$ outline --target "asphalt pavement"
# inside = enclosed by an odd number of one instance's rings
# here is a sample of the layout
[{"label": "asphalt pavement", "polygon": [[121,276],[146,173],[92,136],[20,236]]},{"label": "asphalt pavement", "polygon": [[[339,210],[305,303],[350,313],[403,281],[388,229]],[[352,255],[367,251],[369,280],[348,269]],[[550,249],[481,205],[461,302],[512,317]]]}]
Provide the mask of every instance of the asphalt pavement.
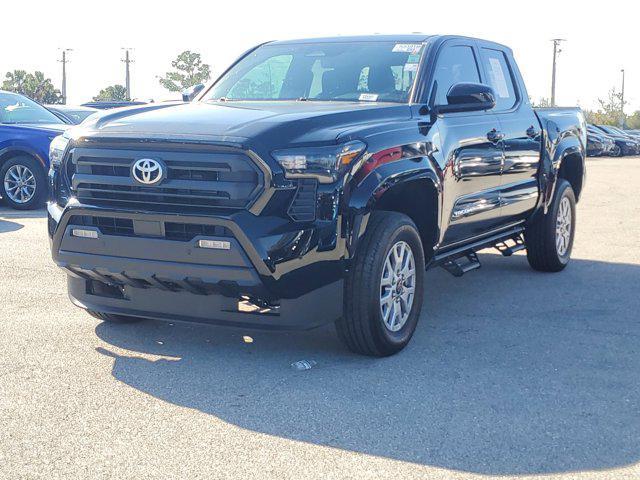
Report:
[{"label": "asphalt pavement", "polygon": [[[426,302],[416,334],[408,348],[392,358],[372,359],[351,354],[341,346],[331,325],[310,332],[282,333],[145,321],[134,325],[105,325],[69,303],[64,275],[50,260],[44,212],[0,211],[0,479],[35,478],[318,479],[483,478],[487,477],[640,479],[640,158],[589,159],[587,184],[578,208],[577,234],[572,263],[559,275],[531,271],[523,254],[507,259],[490,250],[480,253],[482,268],[458,279],[439,269],[427,273]],[[318,363],[309,371],[296,372],[289,365],[297,360],[313,360]]]}]

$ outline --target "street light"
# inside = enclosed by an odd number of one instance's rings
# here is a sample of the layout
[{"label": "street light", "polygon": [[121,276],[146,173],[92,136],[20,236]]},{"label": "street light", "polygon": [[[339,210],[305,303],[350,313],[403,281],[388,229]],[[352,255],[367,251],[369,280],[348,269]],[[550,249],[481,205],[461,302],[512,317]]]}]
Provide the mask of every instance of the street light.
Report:
[{"label": "street light", "polygon": [[562,51],[559,47],[561,42],[566,40],[564,39],[557,38],[551,40],[553,43],[553,60],[552,75],[551,98],[551,105],[553,108],[556,104],[555,102],[556,78],[556,63],[557,55]]},{"label": "street light", "polygon": [[62,62],[62,87],[61,91],[62,99],[62,104],[66,104],[67,100],[66,75],[66,64],[68,63],[67,56],[67,52],[73,51],[73,49],[65,48],[67,49],[62,49],[62,59],[57,61]]},{"label": "street light", "polygon": [[621,106],[620,127],[624,128],[625,121],[624,106],[624,101],[625,79],[625,70],[621,68],[622,78],[621,99]]}]

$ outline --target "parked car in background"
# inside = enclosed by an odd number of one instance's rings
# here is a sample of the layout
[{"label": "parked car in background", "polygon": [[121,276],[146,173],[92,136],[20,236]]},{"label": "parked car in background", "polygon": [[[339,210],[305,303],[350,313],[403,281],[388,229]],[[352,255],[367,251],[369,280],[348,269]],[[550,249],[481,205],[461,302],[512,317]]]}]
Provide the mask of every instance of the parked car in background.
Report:
[{"label": "parked car in background", "polygon": [[618,156],[629,155],[635,155],[640,154],[640,141],[627,134],[615,127],[608,125],[594,125],[594,127],[607,134],[615,141],[616,145],[619,149]]},{"label": "parked car in background", "polygon": [[605,154],[606,146],[605,139],[604,135],[600,135],[589,132],[587,132],[587,156],[600,156]]},{"label": "parked car in background", "polygon": [[620,148],[616,144],[613,138],[601,130],[592,125],[588,124],[587,127],[587,133],[588,137],[594,138],[598,138],[604,145],[603,151],[600,155],[607,156],[619,156],[620,152]]},{"label": "parked car in background", "polygon": [[46,108],[67,123],[76,125],[79,124],[91,115],[99,110],[93,107],[62,105],[45,105]]},{"label": "parked car in background", "polygon": [[6,204],[17,209],[29,209],[41,207],[46,199],[47,187],[47,173],[49,166],[49,149],[51,141],[70,126],[64,121],[41,105],[22,95],[10,92],[0,91],[0,195]]},{"label": "parked car in background", "polygon": [[640,131],[634,130],[620,130],[623,132],[627,135],[628,135],[637,140],[640,140]]},{"label": "parked car in background", "polygon": [[533,109],[510,48],[492,42],[456,36],[405,35],[331,38],[266,43],[248,52],[192,102],[150,105],[99,114],[53,143],[48,227],[54,261],[67,273],[70,300],[104,321],[127,322],[150,318],[274,329],[312,328],[332,320],[349,350],[381,357],[400,351],[410,340],[420,316],[424,294],[438,296],[438,287],[426,283],[424,269],[441,266],[457,277],[481,266],[476,251],[495,246],[505,257],[525,249],[532,269],[556,273],[569,264],[576,224],[576,204],[583,189],[587,126],[580,108]]},{"label": "parked car in background", "polygon": [[103,110],[104,109],[108,109],[124,107],[144,105],[148,102],[136,101],[94,101],[82,104],[82,106],[94,108]]}]

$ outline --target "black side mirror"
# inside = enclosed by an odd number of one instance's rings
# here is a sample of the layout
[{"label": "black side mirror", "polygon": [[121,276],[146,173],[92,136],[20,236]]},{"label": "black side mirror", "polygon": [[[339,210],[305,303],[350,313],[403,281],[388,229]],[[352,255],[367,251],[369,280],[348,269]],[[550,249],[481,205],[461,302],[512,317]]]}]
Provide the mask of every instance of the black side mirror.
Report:
[{"label": "black side mirror", "polygon": [[447,94],[447,105],[442,105],[434,107],[438,113],[457,112],[465,112],[485,110],[489,110],[495,107],[496,103],[494,90],[491,87],[483,84],[475,83],[457,83],[452,86]]},{"label": "black side mirror", "polygon": [[182,98],[184,102],[190,102],[205,88],[205,84],[197,84],[182,91]]}]

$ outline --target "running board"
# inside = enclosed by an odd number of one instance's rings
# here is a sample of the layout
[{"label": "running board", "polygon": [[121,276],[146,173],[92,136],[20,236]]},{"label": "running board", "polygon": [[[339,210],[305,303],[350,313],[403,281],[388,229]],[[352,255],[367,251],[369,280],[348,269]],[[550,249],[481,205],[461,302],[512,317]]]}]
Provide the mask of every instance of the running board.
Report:
[{"label": "running board", "polygon": [[442,264],[442,267],[454,276],[459,277],[470,271],[480,268],[481,264],[475,252],[471,251],[464,256],[449,260]]},{"label": "running board", "polygon": [[[524,250],[526,247],[522,233],[516,236],[501,242],[495,244],[495,248],[504,256],[508,257],[519,251]],[[508,244],[509,240],[513,241],[513,245]]]},{"label": "running board", "polygon": [[[477,256],[477,251],[487,248],[493,247],[498,249],[503,255],[508,256],[525,248],[523,237],[522,239],[523,227],[516,227],[506,231],[477,240],[469,244],[452,249],[436,255],[428,265],[427,269],[439,266],[443,268],[453,275],[459,277],[470,271],[475,270],[481,267],[480,261]],[[511,241],[513,245],[508,244]]]}]

